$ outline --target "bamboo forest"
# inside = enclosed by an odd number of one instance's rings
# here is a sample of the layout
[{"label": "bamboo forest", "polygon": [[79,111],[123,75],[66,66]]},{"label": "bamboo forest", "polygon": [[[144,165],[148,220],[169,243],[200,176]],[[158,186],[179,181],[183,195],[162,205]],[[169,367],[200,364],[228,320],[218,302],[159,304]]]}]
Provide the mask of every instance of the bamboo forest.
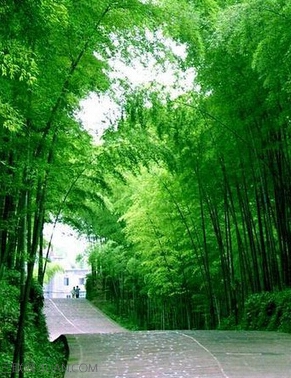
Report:
[{"label": "bamboo forest", "polygon": [[[66,224],[88,239],[89,246],[81,259],[87,259],[92,271],[87,280],[87,297],[113,316],[139,330],[264,328],[291,332],[291,83],[291,2],[287,0],[61,0],[2,0],[0,7],[0,292],[0,361],[22,362],[43,341],[43,353],[55,353],[36,333],[45,326],[41,311],[43,304],[42,288],[50,260],[51,242],[44,237],[45,224]],[[119,90],[112,74],[111,60],[117,57],[129,68],[135,58],[147,66],[149,56],[164,74],[171,65],[185,81],[177,79],[171,92],[153,82],[136,86],[125,80],[119,80]],[[92,94],[111,96],[120,109],[116,117],[108,121],[98,142],[84,126],[79,116],[80,102]],[[176,53],[169,40],[185,49],[183,56]],[[19,376],[12,371],[10,378]]]}]

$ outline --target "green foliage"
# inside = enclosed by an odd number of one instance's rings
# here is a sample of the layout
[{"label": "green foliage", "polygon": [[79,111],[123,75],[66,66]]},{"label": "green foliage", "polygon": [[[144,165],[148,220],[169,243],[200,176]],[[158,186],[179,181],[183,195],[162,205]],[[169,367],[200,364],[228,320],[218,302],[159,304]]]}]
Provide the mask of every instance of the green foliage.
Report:
[{"label": "green foliage", "polygon": [[248,298],[245,303],[244,316],[242,322],[243,329],[256,330],[265,330],[272,331],[291,332],[290,318],[291,304],[291,290],[284,290],[286,291],[269,293],[267,292],[253,295]]},{"label": "green foliage", "polygon": [[[113,167],[123,174],[123,183],[113,195],[116,210],[124,224],[125,237],[131,244],[139,264],[136,270],[138,277],[143,277],[140,292],[156,299],[177,295],[181,297],[189,291],[205,294],[209,302],[205,304],[215,322],[227,317],[236,325],[240,318],[245,296],[251,292],[282,285],[278,271],[275,245],[280,238],[275,231],[276,227],[269,215],[268,210],[275,202],[273,190],[275,168],[266,169],[266,162],[261,157],[271,158],[267,151],[274,151],[272,123],[264,116],[267,106],[265,100],[266,92],[252,66],[246,50],[252,47],[248,44],[236,45],[231,27],[239,29],[236,17],[240,18],[244,8],[239,5],[222,11],[215,34],[200,70],[200,81],[205,95],[182,96],[178,100],[162,102],[156,98],[139,93],[129,101],[117,131],[111,130],[106,134],[104,152],[108,154]],[[230,26],[228,12],[235,18]],[[245,82],[245,76],[252,82],[252,87]],[[275,120],[279,107],[272,115]],[[274,245],[268,250],[270,239]],[[264,184],[270,189],[267,194]]]},{"label": "green foliage", "polygon": [[[290,89],[290,2],[269,0],[221,1],[208,0],[147,2],[137,1],[80,1],[77,13],[75,1],[62,1],[56,4],[26,0],[18,8],[11,2],[1,9],[0,44],[0,152],[1,176],[0,207],[1,211],[0,228],[0,277],[7,271],[30,269],[42,244],[41,233],[43,223],[53,218],[67,222],[96,242],[88,253],[93,276],[87,281],[91,299],[96,291],[108,310],[140,328],[189,328],[240,327],[242,312],[246,310],[244,321],[247,328],[289,331],[288,294],[281,290],[291,285],[290,216],[291,212]],[[153,42],[145,38],[149,28],[155,37],[160,23],[165,33],[187,44],[188,58],[182,65],[194,63],[199,88],[174,100],[160,93],[150,93],[146,90],[131,94],[124,105],[121,120],[104,134],[104,145],[94,148],[88,135],[73,117],[79,101],[91,91],[106,91],[110,84],[108,60],[116,54],[128,62],[134,51],[146,59],[153,50]],[[26,342],[30,350],[34,349],[33,323],[38,320],[33,313],[33,303],[28,303]],[[17,311],[3,304],[5,318],[12,317],[1,332],[15,338],[12,327]],[[158,59],[172,58],[165,48],[164,54],[157,53]],[[27,289],[31,279],[27,274],[27,281],[19,283]]]},{"label": "green foliage", "polygon": [[95,297],[96,293],[96,290],[90,300],[93,305],[94,305],[116,322],[126,329],[132,331],[142,330],[143,329],[137,325],[136,321],[132,317],[124,315],[120,315],[115,303],[107,301],[101,300]]},{"label": "green foliage", "polygon": [[[26,351],[24,364],[25,376],[32,378],[41,376],[47,378],[63,377],[63,373],[54,371],[55,366],[65,366],[66,362],[66,354],[64,344],[61,342],[53,344],[48,341],[48,332],[46,327],[45,318],[42,312],[43,305],[42,296],[42,289],[35,281],[31,295],[27,319],[25,346]],[[1,321],[0,336],[0,359],[1,373],[3,378],[9,378],[12,367],[12,359],[14,346],[16,339],[16,334],[18,319],[20,291],[20,276],[18,272],[10,271],[5,276],[1,282],[0,295],[0,317]]]},{"label": "green foliage", "polygon": [[16,335],[15,331],[17,326],[19,307],[19,287],[20,277],[18,272],[9,272],[5,278],[1,283],[0,292],[0,317],[1,321],[0,336],[1,361],[5,367],[10,362],[11,364],[11,355],[13,351],[13,344],[15,340]]},{"label": "green foliage", "polygon": [[[189,62],[195,62],[199,90],[172,100],[158,93],[150,95],[145,91],[132,94],[125,105],[119,123],[106,132],[99,158],[107,172],[103,179],[109,184],[104,196],[105,211],[103,207],[98,214],[110,223],[108,230],[118,228],[120,237],[112,239],[100,220],[96,222],[96,235],[105,237],[105,244],[92,254],[92,263],[100,274],[100,283],[96,275],[95,290],[101,294],[119,316],[126,316],[141,327],[158,328],[168,327],[239,328],[244,308],[249,308],[248,327],[288,330],[288,315],[281,308],[289,308],[284,295],[275,297],[291,284],[290,203],[290,136],[289,75],[290,35],[288,26],[290,22],[290,3],[284,0],[278,1],[249,0],[245,1],[162,1],[165,12],[165,29],[177,39],[188,44]],[[252,314],[252,293],[265,293],[260,298],[254,297],[260,305]]]},{"label": "green foliage", "polygon": [[[26,346],[26,359],[31,358],[41,337],[34,329],[38,325],[43,329],[42,318],[36,309],[42,305],[40,293],[33,281],[34,262],[39,261],[38,278],[41,284],[44,280],[43,225],[53,219],[62,220],[74,225],[78,230],[91,236],[103,222],[93,221],[104,207],[104,192],[109,187],[104,178],[108,166],[99,165],[98,152],[92,145],[92,140],[75,116],[80,100],[93,91],[101,92],[107,90],[110,84],[108,60],[118,52],[125,56],[129,41],[120,52],[114,41],[124,40],[129,34],[133,37],[145,35],[145,31],[156,26],[158,7],[135,0],[121,1],[102,0],[84,1],[62,0],[58,2],[25,0],[20,2],[5,2],[0,11],[0,162],[1,166],[0,215],[0,280],[9,272],[20,271],[18,302],[3,305],[5,318],[12,318],[1,331],[5,335],[1,340],[11,355],[12,344],[6,345],[6,339],[13,338],[15,351],[13,359],[14,364],[24,359],[22,344]],[[35,360],[38,364],[49,351],[45,346],[44,354],[36,353]],[[108,229],[105,224],[99,234],[107,237],[114,228]],[[121,239],[118,227],[114,227],[116,237]],[[112,225],[117,218],[108,214]],[[131,44],[138,44],[139,38]],[[32,290],[34,299],[30,298]],[[17,372],[10,377],[16,377]]]}]

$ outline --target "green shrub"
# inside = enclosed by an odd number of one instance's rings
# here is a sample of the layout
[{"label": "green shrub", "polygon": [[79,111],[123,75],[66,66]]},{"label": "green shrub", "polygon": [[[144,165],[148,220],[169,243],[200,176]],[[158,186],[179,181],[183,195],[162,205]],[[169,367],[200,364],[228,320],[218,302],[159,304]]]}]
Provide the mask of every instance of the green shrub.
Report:
[{"label": "green shrub", "polygon": [[266,292],[252,295],[246,299],[243,319],[241,324],[243,329],[254,330],[263,330],[274,331],[291,332],[291,289],[275,292]]},{"label": "green shrub", "polygon": [[240,329],[240,325],[238,325],[236,324],[236,320],[234,315],[233,315],[226,318],[222,318],[218,327],[216,327],[220,330],[236,330]]},{"label": "green shrub", "polygon": [[6,274],[4,278],[1,282],[0,289],[0,325],[1,323],[0,332],[0,362],[1,370],[6,370],[6,368],[11,362],[11,358],[13,351],[13,346],[16,339],[16,333],[19,311],[19,290],[20,276],[18,272],[9,272],[9,274]]},{"label": "green shrub", "polygon": [[[48,331],[46,325],[45,318],[42,311],[43,307],[43,301],[42,288],[35,282],[33,282],[28,309],[25,331],[25,362],[23,368],[25,372],[25,378],[62,378],[65,372],[56,370],[55,366],[60,368],[66,364],[66,349],[64,343],[60,341],[57,343],[50,343],[48,339]],[[9,378],[12,366],[14,346],[16,339],[16,335],[19,313],[20,283],[20,276],[18,272],[12,271],[5,274],[0,286],[0,366],[1,378]]]}]

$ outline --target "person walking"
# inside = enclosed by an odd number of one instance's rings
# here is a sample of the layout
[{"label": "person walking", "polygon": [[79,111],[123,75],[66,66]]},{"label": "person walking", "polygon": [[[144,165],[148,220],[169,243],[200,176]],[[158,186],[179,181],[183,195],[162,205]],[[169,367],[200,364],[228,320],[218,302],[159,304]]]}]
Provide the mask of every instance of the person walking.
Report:
[{"label": "person walking", "polygon": [[79,286],[76,286],[75,290],[75,294],[76,298],[79,298],[80,290]]},{"label": "person walking", "polygon": [[71,291],[72,298],[75,298],[76,296],[76,289],[74,286],[73,289]]}]

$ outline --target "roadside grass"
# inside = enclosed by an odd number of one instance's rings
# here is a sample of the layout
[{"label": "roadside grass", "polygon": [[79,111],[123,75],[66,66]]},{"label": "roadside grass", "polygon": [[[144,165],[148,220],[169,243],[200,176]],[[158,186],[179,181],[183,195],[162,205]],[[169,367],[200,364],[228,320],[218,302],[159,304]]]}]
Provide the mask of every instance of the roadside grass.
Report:
[{"label": "roadside grass", "polygon": [[112,319],[121,326],[126,329],[132,331],[142,330],[142,329],[138,327],[136,323],[131,319],[125,316],[117,315],[117,310],[114,304],[110,302],[96,298],[94,298],[90,299],[90,301],[93,305],[99,309]]},{"label": "roadside grass", "polygon": [[[222,318],[217,329],[224,330],[249,330],[272,331],[291,333],[291,289],[287,289],[282,291],[257,293],[249,296],[246,300],[239,323],[237,324],[234,316]],[[134,319],[129,318],[125,315],[116,315],[120,312],[112,302],[100,298],[90,298],[91,303],[101,310],[107,315],[123,327],[129,330],[144,330],[138,326]]]}]

